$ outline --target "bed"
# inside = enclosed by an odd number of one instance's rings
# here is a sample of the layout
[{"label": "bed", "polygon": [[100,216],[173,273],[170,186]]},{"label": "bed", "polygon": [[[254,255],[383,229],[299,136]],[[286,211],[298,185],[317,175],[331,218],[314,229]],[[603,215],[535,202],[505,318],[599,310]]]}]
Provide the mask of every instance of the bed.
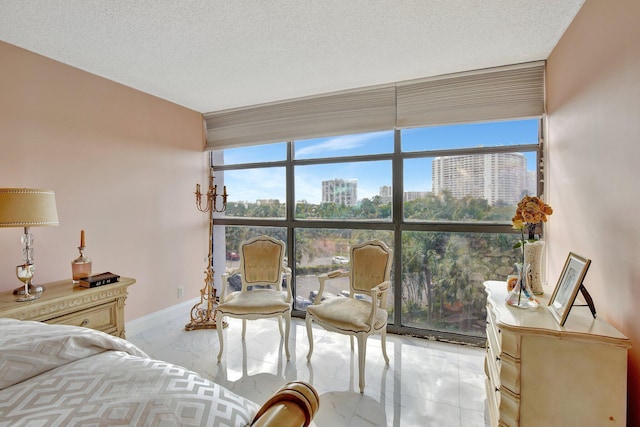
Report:
[{"label": "bed", "polygon": [[150,358],[141,350],[127,341],[95,330],[79,327],[0,318],[0,426],[110,426],[114,425],[137,426],[308,426],[319,407],[319,399],[313,387],[303,382],[293,382],[286,385],[261,406],[185,368]]}]

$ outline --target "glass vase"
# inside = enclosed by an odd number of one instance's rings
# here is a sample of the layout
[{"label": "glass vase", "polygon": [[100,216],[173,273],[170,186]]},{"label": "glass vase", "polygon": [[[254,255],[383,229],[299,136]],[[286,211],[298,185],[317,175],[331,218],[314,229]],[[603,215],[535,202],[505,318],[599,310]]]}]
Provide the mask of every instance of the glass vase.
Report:
[{"label": "glass vase", "polygon": [[523,265],[520,263],[516,263],[517,275],[518,278],[514,287],[509,293],[506,298],[506,303],[514,307],[530,309],[533,308],[538,308],[540,304],[535,298],[524,272],[529,270],[529,266],[523,269]]},{"label": "glass vase", "polygon": [[78,247],[79,253],[79,257],[75,259],[71,262],[72,270],[72,278],[73,284],[78,284],[81,279],[91,276],[92,270],[92,260],[84,254],[84,246]]}]

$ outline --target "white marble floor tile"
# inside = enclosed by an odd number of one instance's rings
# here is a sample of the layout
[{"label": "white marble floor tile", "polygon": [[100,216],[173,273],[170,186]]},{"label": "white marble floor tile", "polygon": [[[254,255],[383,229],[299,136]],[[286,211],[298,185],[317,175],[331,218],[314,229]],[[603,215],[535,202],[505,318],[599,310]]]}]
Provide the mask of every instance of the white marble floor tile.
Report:
[{"label": "white marble floor tile", "polygon": [[321,398],[320,408],[313,423],[315,427],[359,427],[363,426],[426,427],[432,426],[479,427],[489,425],[486,419],[486,400],[484,384],[484,349],[392,334],[387,334],[387,353],[391,361],[387,366],[382,355],[380,336],[368,338],[365,373],[365,393],[359,393],[358,380],[357,350],[351,351],[349,337],[327,331],[313,324],[313,353],[310,364],[306,360],[309,344],[304,320],[293,317],[289,339],[290,361],[286,361],[284,345],[275,319],[248,321],[245,340],[241,339],[242,321],[226,318],[229,326],[223,330],[224,348],[222,360],[219,364],[216,359],[219,348],[217,330],[184,331],[188,318],[168,319],[152,329],[127,338],[152,357],[187,367],[243,396],[261,404],[274,392],[288,382],[296,380],[307,381],[315,387]]}]

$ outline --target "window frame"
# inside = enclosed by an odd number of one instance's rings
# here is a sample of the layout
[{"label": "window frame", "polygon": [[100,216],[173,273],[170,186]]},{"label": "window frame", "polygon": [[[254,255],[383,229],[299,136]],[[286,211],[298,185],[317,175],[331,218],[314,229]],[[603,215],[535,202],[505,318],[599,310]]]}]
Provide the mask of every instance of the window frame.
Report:
[{"label": "window frame", "polygon": [[[531,119],[538,119],[538,142],[534,144],[476,147],[402,152],[401,141],[401,129],[394,129],[394,149],[392,153],[381,154],[298,159],[294,159],[294,141],[287,142],[287,155],[285,160],[228,165],[214,165],[214,151],[210,151],[210,163],[214,172],[272,167],[284,167],[286,179],[286,218],[251,218],[218,216],[214,218],[214,226],[270,226],[287,228],[287,258],[293,261],[295,252],[294,229],[305,228],[358,229],[365,229],[393,231],[394,265],[401,265],[402,255],[402,234],[406,231],[428,231],[515,234],[510,222],[498,223],[414,220],[408,221],[404,219],[403,204],[404,182],[403,164],[405,159],[415,159],[427,157],[493,153],[528,152],[536,152],[537,194],[543,195],[542,176],[544,121],[542,116]],[[295,191],[294,170],[298,166],[379,160],[390,160],[392,173],[392,205],[391,220],[313,219],[295,219]],[[388,332],[424,336],[435,336],[441,339],[480,345],[484,342],[484,338],[439,331],[415,328],[402,325],[402,268],[394,268],[392,277],[394,293],[393,321],[388,324]],[[292,289],[295,295],[296,262],[289,262],[292,269]],[[305,311],[294,309],[292,315],[299,317],[305,317]]]}]

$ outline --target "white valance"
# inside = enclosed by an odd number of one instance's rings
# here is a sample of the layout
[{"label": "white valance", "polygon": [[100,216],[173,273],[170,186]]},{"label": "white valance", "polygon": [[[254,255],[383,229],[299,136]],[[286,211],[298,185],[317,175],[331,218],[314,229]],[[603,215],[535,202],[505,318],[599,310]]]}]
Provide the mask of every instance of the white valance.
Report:
[{"label": "white valance", "polygon": [[213,113],[204,114],[207,136],[207,149],[218,149],[265,143],[299,140],[327,136],[359,133],[393,129],[395,118],[395,88],[391,86],[328,95]]},{"label": "white valance", "polygon": [[455,74],[426,79],[407,81],[381,86],[255,106],[204,114],[207,139],[206,150],[307,139],[327,136],[353,134],[401,128],[541,116],[544,112],[544,61]]},{"label": "white valance", "polygon": [[397,128],[486,121],[541,116],[544,112],[544,62],[535,63],[459,74],[437,78],[396,84],[397,92]]}]

